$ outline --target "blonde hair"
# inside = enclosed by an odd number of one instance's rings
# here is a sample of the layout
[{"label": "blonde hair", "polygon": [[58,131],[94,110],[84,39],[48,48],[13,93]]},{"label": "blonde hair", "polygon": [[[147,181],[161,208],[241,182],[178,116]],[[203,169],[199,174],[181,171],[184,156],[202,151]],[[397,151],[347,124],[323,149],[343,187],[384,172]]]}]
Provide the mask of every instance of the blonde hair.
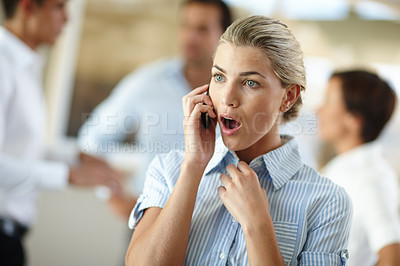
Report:
[{"label": "blonde hair", "polygon": [[[230,43],[237,46],[247,46],[261,49],[271,61],[273,71],[280,80],[282,87],[286,88],[294,84],[300,85],[301,91],[305,91],[306,83],[306,77],[302,51],[298,42],[287,26],[280,21],[263,16],[250,16],[245,18],[239,19],[229,26],[220,39],[218,45],[225,43]],[[294,105],[287,111],[283,115],[283,122],[288,122],[296,118],[299,114],[302,104],[301,94]]]}]

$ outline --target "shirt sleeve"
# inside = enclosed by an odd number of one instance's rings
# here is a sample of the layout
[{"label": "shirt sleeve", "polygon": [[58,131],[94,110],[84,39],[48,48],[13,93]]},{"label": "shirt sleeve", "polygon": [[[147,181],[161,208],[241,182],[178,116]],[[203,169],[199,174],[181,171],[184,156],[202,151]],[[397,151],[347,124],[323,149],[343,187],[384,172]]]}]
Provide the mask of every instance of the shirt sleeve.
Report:
[{"label": "shirt sleeve", "polygon": [[138,74],[134,73],[123,79],[114,89],[109,97],[102,102],[89,114],[82,114],[88,118],[78,132],[78,142],[81,148],[84,152],[101,153],[107,153],[111,151],[108,145],[122,142],[130,134],[134,133],[139,125],[140,119],[140,111],[139,104],[137,99],[141,99],[140,93],[143,88],[143,78]]},{"label": "shirt sleeve", "polygon": [[299,257],[300,261],[300,265],[345,265],[348,257],[347,247],[351,224],[352,212],[352,205],[351,200],[347,193],[341,187],[333,196],[325,207],[321,211],[316,221],[312,226],[308,233],[308,237],[303,250]]},{"label": "shirt sleeve", "polygon": [[66,187],[68,183],[69,168],[66,164],[57,162],[23,160],[2,154],[0,154],[0,186],[2,190],[29,190],[27,191],[38,189],[61,189]]},{"label": "shirt sleeve", "polygon": [[[173,187],[172,183],[168,183],[165,177],[165,165],[176,165],[176,162],[170,161],[166,162],[165,160],[166,156],[158,155],[153,160],[150,164],[148,170],[146,174],[146,179],[142,195],[139,198],[134,208],[133,209],[129,219],[129,228],[134,229],[142,217],[144,211],[148,208],[152,207],[156,207],[163,208],[165,205],[172,191]],[[177,166],[180,167],[180,164]]]}]

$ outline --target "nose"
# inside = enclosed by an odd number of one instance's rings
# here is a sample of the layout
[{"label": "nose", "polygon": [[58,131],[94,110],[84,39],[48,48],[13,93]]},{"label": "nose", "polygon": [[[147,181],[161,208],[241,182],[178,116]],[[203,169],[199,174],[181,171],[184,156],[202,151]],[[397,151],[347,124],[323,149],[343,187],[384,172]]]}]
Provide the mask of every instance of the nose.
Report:
[{"label": "nose", "polygon": [[195,28],[193,26],[187,25],[183,27],[185,28],[183,30],[182,28],[182,33],[183,39],[186,44],[197,44],[199,41],[200,40],[199,35]]},{"label": "nose", "polygon": [[240,102],[239,99],[239,92],[237,87],[233,84],[227,84],[227,85],[224,90],[223,95],[222,102],[225,106],[230,107],[238,107]]}]

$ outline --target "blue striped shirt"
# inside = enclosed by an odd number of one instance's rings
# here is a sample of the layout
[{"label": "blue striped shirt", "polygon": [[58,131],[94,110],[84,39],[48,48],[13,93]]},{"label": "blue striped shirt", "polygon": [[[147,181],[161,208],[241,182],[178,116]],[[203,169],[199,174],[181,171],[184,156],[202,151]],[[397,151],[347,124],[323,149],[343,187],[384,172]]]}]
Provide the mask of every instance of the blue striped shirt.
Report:
[{"label": "blue striped shirt", "polygon": [[[285,144],[274,150],[256,158],[250,163],[250,167],[257,173],[261,186],[266,190],[270,206],[270,212],[273,222],[276,236],[280,250],[286,265],[344,265],[347,258],[347,248],[352,210],[350,198],[343,189],[326,178],[322,177],[313,169],[302,163],[295,140],[287,136],[282,136],[282,140]],[[185,261],[185,265],[248,265],[248,260],[244,235],[240,225],[229,213],[220,199],[217,190],[221,184],[220,175],[226,172],[226,165],[231,164],[237,165],[239,160],[235,154],[227,149],[220,138],[216,144],[216,150],[205,171],[199,187],[190,230],[189,239]],[[180,171],[180,167],[184,159],[184,153],[177,151],[156,157],[149,167],[143,193],[140,197],[131,215],[129,223],[132,229],[142,216],[145,209],[151,207],[158,207],[163,208],[177,181]]]}]

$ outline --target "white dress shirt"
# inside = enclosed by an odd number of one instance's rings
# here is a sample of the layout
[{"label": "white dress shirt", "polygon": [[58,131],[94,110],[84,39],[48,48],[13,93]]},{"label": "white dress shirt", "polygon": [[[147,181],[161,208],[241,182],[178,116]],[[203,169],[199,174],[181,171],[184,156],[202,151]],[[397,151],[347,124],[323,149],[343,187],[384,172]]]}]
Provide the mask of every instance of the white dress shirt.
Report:
[{"label": "white dress shirt", "polygon": [[353,201],[354,212],[352,226],[349,243],[349,265],[361,265],[366,266],[371,265],[375,265],[378,259],[378,251],[385,246],[394,243],[400,243],[400,226],[398,208],[398,181],[395,173],[382,156],[381,147],[376,143],[369,143],[358,147],[336,157],[327,164],[327,166],[321,172],[338,184],[346,189]]},{"label": "white dress shirt", "polygon": [[11,218],[26,226],[30,226],[36,218],[36,200],[38,190],[43,188],[56,189],[65,187],[68,179],[68,166],[63,163],[43,161],[45,149],[45,105],[42,88],[42,70],[43,62],[42,58],[14,35],[4,28],[0,26],[0,217]]},{"label": "white dress shirt", "polygon": [[[79,130],[79,143],[83,151],[103,154],[111,160],[113,155],[117,155],[120,160],[122,154],[139,154],[143,156],[141,165],[134,175],[132,192],[137,195],[141,193],[144,182],[146,168],[155,155],[168,152],[174,149],[184,149],[182,97],[191,91],[183,73],[183,62],[179,59],[163,59],[140,68],[128,75],[118,84],[109,97],[96,107],[90,117]],[[123,142],[130,134],[134,134],[135,145],[124,145]]]}]

